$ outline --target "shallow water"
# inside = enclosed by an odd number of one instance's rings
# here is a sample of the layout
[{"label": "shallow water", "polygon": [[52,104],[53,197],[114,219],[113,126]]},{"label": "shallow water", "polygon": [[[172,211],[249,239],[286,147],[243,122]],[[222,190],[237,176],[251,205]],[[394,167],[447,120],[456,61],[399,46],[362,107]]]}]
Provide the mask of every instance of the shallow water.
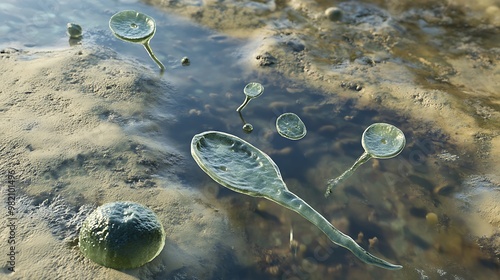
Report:
[{"label": "shallow water", "polygon": [[[244,228],[253,251],[247,252],[255,262],[226,269],[234,273],[229,279],[380,279],[493,279],[500,271],[498,245],[489,241],[499,240],[481,235],[496,230],[480,224],[476,227],[468,220],[477,209],[467,199],[481,194],[481,190],[499,188],[487,180],[474,176],[475,166],[473,160],[461,159],[465,155],[454,148],[440,130],[421,139],[413,133],[414,124],[393,114],[390,110],[360,110],[348,99],[333,99],[323,92],[275,72],[264,76],[241,65],[242,51],[249,43],[248,39],[231,36],[198,25],[137,1],[81,1],[76,4],[72,1],[46,1],[42,4],[35,1],[4,1],[0,6],[0,14],[5,21],[0,30],[0,48],[11,47],[26,49],[56,49],[70,47],[65,32],[66,22],[77,22],[85,28],[82,43],[103,45],[156,71],[155,65],[141,46],[123,42],[113,37],[108,27],[108,18],[121,9],[136,9],[154,17],[157,24],[157,32],[151,43],[153,50],[168,68],[163,78],[171,84],[177,95],[173,100],[158,98],[149,104],[151,119],[158,120],[160,138],[177,148],[185,155],[183,172],[178,175],[186,185],[198,189],[208,197],[224,201],[234,222]],[[288,187],[372,253],[404,266],[402,271],[385,271],[361,263],[346,250],[333,246],[323,234],[297,215],[270,202],[233,193],[212,183],[189,157],[189,144],[193,135],[206,130],[219,130],[237,135],[269,154],[277,164]],[[373,122],[388,122],[400,127],[407,136],[407,146],[397,158],[386,160],[372,160],[360,168],[326,200],[323,195],[327,180],[339,175],[362,154],[361,137],[363,130]],[[307,127],[308,133],[301,141],[290,141],[278,135],[275,128],[276,117],[285,112],[297,113]],[[242,112],[243,118],[255,128],[250,135],[242,131],[242,121],[235,110],[244,100],[243,87],[251,81],[258,81],[266,87],[264,94],[251,102]],[[405,29],[419,24],[427,34],[440,34],[442,27],[428,26],[421,22],[406,22]],[[496,110],[494,96],[487,95],[480,101]],[[422,84],[432,88],[436,81],[422,74]],[[498,46],[494,38],[484,37],[483,47]],[[175,123],[160,121],[163,114],[175,115]],[[453,47],[444,40],[436,43],[437,48],[445,47],[451,52]],[[184,56],[190,57],[191,66],[181,66],[180,59]],[[337,92],[357,92],[348,87],[338,87]],[[402,44],[397,51],[403,52],[411,46]],[[317,1],[322,8],[330,5],[324,1]],[[388,3],[373,2],[387,9]],[[321,54],[316,59],[321,69]]]}]

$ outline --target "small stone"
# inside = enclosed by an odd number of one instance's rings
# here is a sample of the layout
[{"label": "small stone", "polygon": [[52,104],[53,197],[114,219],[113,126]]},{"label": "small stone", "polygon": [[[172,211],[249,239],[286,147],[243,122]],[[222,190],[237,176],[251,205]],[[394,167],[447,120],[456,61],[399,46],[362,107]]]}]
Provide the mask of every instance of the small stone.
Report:
[{"label": "small stone", "polygon": [[183,57],[181,60],[182,67],[183,66],[188,66],[190,65],[190,61],[188,57]]},{"label": "small stone", "polygon": [[438,217],[435,213],[429,212],[426,216],[426,220],[429,225],[434,226],[438,224]]},{"label": "small stone", "polygon": [[363,242],[364,235],[363,232],[359,232],[357,236],[356,242],[360,244]]},{"label": "small stone", "polygon": [[325,10],[325,15],[329,20],[334,21],[340,21],[342,17],[342,10],[336,7],[331,7]]},{"label": "small stone", "polygon": [[342,88],[351,90],[356,91],[361,91],[363,88],[363,86],[357,83],[350,82],[346,82],[342,81],[340,85]]},{"label": "small stone", "polygon": [[82,28],[80,25],[73,23],[67,23],[67,34],[70,38],[71,39],[80,39],[82,36]]},{"label": "small stone", "polygon": [[242,130],[243,128],[243,131],[247,133],[251,133],[253,130],[253,126],[251,124],[247,123],[245,125],[244,123]]},{"label": "small stone", "polygon": [[369,242],[369,248],[373,249],[373,247],[374,249],[376,245],[377,247],[378,242],[378,238],[376,237],[374,237],[368,240]]}]

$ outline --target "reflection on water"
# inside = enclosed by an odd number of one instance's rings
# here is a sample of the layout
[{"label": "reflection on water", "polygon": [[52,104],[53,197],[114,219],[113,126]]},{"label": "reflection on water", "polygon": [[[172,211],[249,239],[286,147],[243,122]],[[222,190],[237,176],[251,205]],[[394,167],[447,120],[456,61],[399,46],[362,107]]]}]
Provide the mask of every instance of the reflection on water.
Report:
[{"label": "reflection on water", "polygon": [[[84,27],[83,42],[102,44],[147,65],[152,63],[140,47],[121,43],[112,37],[107,25],[108,18],[118,10],[133,8],[153,16],[157,24],[157,33],[152,43],[160,59],[166,61],[167,71],[163,78],[171,82],[178,95],[172,100],[159,99],[149,105],[152,115],[173,114],[178,120],[174,123],[160,123],[165,141],[176,146],[186,155],[185,170],[181,177],[187,185],[198,188],[207,195],[225,202],[235,223],[244,228],[252,248],[253,264],[227,270],[237,270],[238,279],[438,279],[494,279],[500,270],[498,244],[491,244],[496,238],[478,235],[488,225],[478,224],[475,230],[469,220],[477,209],[467,203],[467,197],[480,195],[481,188],[476,188],[478,193],[467,192],[464,188],[480,184],[486,188],[496,188],[484,178],[469,177],[475,167],[461,157],[440,130],[422,137],[413,133],[414,124],[395,116],[391,111],[358,110],[349,99],[337,100],[316,89],[312,89],[272,72],[267,76],[246,72],[240,68],[240,49],[247,42],[186,23],[182,20],[135,1],[90,2],[48,1],[44,2],[26,1],[22,7],[15,1],[5,1],[0,6],[4,24],[0,29],[0,47],[12,46],[20,48],[67,47],[66,22],[76,22]],[[324,235],[301,217],[268,201],[242,196],[216,186],[189,158],[189,144],[193,135],[206,130],[218,130],[234,134],[248,141],[271,156],[277,164],[288,187],[373,254],[403,265],[402,271],[385,271],[360,263],[347,251],[332,245]],[[361,136],[364,129],[374,122],[388,122],[401,128],[407,137],[407,146],[398,157],[387,160],[373,160],[358,169],[357,173],[325,199],[323,195],[328,180],[339,175],[362,153]],[[278,135],[275,126],[276,117],[287,112],[297,113],[307,127],[308,135],[300,141],[290,141]],[[266,93],[250,103],[243,112],[245,120],[254,126],[253,133],[243,132],[241,120],[236,110],[244,97],[243,88],[248,82],[260,82],[266,89]],[[404,29],[415,25],[438,39],[444,27],[429,26],[424,21],[406,23]],[[358,85],[338,87],[338,93],[358,92]],[[432,55],[435,63],[442,62],[440,76],[450,75],[445,62]],[[444,39],[439,42],[434,41],[436,48],[447,47],[451,54],[453,46]],[[394,52],[404,52],[411,47],[403,42]],[[421,76],[426,86],[434,87],[432,78]],[[189,56],[190,66],[182,67],[180,59]],[[484,38],[486,44],[494,44],[493,39]],[[329,3],[318,1],[319,5],[327,7]],[[465,200],[463,212],[457,211]],[[316,59],[320,62],[326,58],[319,55]],[[415,53],[415,61],[423,54]],[[28,5],[33,16],[25,10]],[[345,44],[354,44],[346,39]],[[494,102],[488,97],[485,102]]]}]

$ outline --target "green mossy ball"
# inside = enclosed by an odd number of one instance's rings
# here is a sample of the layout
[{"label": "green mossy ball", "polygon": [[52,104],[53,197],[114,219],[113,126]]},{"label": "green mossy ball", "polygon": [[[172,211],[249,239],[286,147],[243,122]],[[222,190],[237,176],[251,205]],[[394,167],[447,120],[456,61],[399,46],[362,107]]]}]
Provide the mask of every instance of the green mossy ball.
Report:
[{"label": "green mossy ball", "polygon": [[104,204],[92,212],[85,220],[80,231],[79,238],[79,247],[84,256],[99,264],[109,268],[122,269],[127,269],[139,267],[151,261],[160,253],[164,246],[165,242],[165,233],[162,224],[152,210],[140,204],[126,201],[121,201]]}]

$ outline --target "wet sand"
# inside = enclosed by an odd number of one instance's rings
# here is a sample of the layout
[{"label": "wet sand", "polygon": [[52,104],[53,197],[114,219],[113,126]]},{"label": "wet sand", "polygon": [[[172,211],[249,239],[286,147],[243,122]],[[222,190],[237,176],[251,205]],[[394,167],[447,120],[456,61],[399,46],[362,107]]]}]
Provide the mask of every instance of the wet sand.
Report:
[{"label": "wet sand", "polygon": [[[15,228],[2,227],[0,231],[0,247],[3,256],[10,251],[15,251],[15,264],[4,266],[0,274],[11,279],[56,279],[64,275],[64,279],[149,279],[153,277],[223,277],[228,271],[213,269],[233,261],[234,248],[245,248],[237,229],[228,221],[224,208],[219,208],[217,201],[208,201],[200,192],[181,184],[176,178],[176,171],[182,168],[183,157],[174,149],[155,140],[158,130],[155,120],[172,118],[168,114],[153,117],[147,112],[152,104],[168,98],[173,91],[157,74],[148,69],[120,59],[110,49],[77,46],[63,50],[32,52],[5,49],[0,52],[2,79],[0,90],[2,101],[0,163],[2,182],[11,181],[10,187],[2,189],[6,205],[0,209],[0,216],[14,218]],[[163,223],[167,236],[166,246],[160,256],[141,268],[125,271],[104,268],[82,257],[77,246],[78,231],[82,221],[95,207],[105,202],[125,200],[141,203],[153,209]],[[7,197],[12,197],[15,210],[10,216]],[[8,245],[11,239],[15,248],[10,250]]]}]

